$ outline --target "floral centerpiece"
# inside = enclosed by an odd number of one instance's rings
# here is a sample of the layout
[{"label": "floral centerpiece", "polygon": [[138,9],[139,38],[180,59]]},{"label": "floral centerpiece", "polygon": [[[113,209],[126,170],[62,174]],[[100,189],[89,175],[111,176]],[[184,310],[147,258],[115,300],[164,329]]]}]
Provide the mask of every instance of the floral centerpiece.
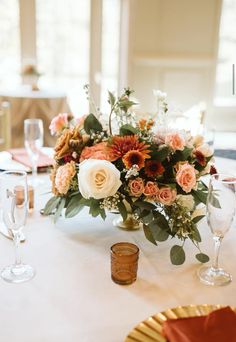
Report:
[{"label": "floral centerpiece", "polygon": [[[66,114],[60,114],[52,120],[50,127],[51,133],[59,136],[55,148],[55,163],[51,175],[53,197],[49,200],[44,209],[45,216],[54,212],[54,219],[57,220],[65,207],[65,217],[69,218],[77,215],[84,206],[89,206],[89,212],[93,217],[100,216],[105,220],[107,211],[117,211],[121,214],[124,222],[130,214],[143,228],[145,237],[154,244],[175,237],[180,240],[180,244],[174,244],[170,251],[170,257],[173,264],[178,265],[185,261],[184,243],[189,238],[197,249],[196,258],[201,262],[205,262],[209,259],[207,255],[201,252],[199,245],[201,237],[196,225],[204,216],[202,208],[206,202],[208,188],[200,178],[210,172],[210,163],[213,153],[201,136],[192,137],[188,132],[171,130],[165,125],[158,125],[151,119],[143,119],[136,121],[132,109],[135,104],[131,99],[131,89],[125,89],[123,94],[117,98],[110,92],[108,101],[111,107],[108,124],[102,124],[100,116],[96,109],[94,114],[90,114],[78,119]],[[165,94],[159,92],[158,96],[159,106],[159,118],[165,116],[168,111]],[[113,118],[116,118],[116,132],[112,132],[114,128]]]}]

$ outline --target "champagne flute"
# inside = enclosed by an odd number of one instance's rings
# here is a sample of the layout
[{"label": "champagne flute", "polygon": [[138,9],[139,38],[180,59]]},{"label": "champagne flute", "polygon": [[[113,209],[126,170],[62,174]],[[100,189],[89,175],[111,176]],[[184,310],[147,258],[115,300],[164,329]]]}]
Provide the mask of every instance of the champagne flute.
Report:
[{"label": "champagne flute", "polygon": [[13,238],[15,249],[15,263],[11,265],[4,268],[1,273],[1,276],[5,281],[13,283],[19,283],[24,282],[31,279],[35,274],[34,269],[29,265],[23,264],[20,257],[19,252],[19,247],[21,235],[21,232],[25,225],[26,221],[28,206],[28,197],[27,176],[26,172],[22,171],[6,171],[0,174],[0,185],[2,200],[3,217],[3,221]]},{"label": "champagne flute", "polygon": [[40,184],[41,183],[39,179],[37,177],[37,165],[39,157],[40,149],[42,148],[43,144],[43,123],[41,119],[27,119],[25,120],[24,121],[24,129],[25,147],[30,158],[32,165],[32,175],[33,177],[32,184],[36,186]]},{"label": "champagne flute", "polygon": [[207,221],[212,233],[215,246],[213,263],[211,267],[205,266],[201,267],[198,273],[200,281],[208,285],[226,285],[232,281],[232,276],[227,272],[221,268],[219,266],[218,262],[221,243],[225,235],[231,227],[236,210],[236,179],[235,177],[223,174],[215,174],[211,176],[207,201]]}]

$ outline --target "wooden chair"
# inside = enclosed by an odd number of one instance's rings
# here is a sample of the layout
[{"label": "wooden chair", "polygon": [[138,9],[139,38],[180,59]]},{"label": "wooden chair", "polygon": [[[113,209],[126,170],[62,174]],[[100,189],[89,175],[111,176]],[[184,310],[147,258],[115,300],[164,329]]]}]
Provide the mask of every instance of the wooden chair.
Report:
[{"label": "wooden chair", "polygon": [[8,102],[7,101],[3,101],[1,104],[0,109],[0,151],[3,150],[9,149],[11,146],[11,123],[10,106]]}]

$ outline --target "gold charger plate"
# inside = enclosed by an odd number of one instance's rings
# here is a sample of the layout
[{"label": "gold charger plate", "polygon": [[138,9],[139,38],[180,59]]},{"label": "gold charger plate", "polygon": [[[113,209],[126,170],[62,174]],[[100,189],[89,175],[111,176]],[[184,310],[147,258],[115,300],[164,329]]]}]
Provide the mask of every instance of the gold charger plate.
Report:
[{"label": "gold charger plate", "polygon": [[[202,305],[197,305],[181,306],[164,311],[150,317],[139,324],[129,333],[124,342],[168,342],[162,335],[162,326],[164,322],[168,319],[184,318],[188,317],[208,315],[211,312],[217,309],[224,307],[223,305],[209,305],[206,304]],[[231,307],[235,311],[236,313],[236,307]]]}]

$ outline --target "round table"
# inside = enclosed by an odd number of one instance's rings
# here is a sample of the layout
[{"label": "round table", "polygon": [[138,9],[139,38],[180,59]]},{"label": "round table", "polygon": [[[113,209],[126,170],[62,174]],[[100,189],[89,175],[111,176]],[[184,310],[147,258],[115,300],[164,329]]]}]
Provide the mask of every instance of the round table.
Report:
[{"label": "round table", "polygon": [[70,110],[65,93],[56,91],[46,90],[39,90],[33,91],[28,87],[23,87],[15,90],[3,92],[0,91],[0,101],[8,101],[10,105],[12,129],[12,147],[15,148],[24,146],[24,140],[23,125],[24,119],[31,118],[42,118],[44,125],[44,146],[54,146],[55,142],[55,138],[51,136],[48,128],[53,117],[60,113],[66,112],[70,112]]},{"label": "round table", "polygon": [[[194,256],[197,252],[191,243],[185,243],[187,259],[184,265],[176,267],[171,264],[169,258],[170,247],[176,242],[172,240],[161,243],[156,247],[145,239],[143,231],[126,232],[111,225],[114,215],[109,215],[105,223],[101,218],[95,219],[88,215],[88,210],[83,210],[76,218],[68,219],[60,218],[58,222],[54,225],[52,217],[45,217],[40,215],[39,210],[45,203],[49,195],[44,193],[51,187],[48,183],[36,194],[36,207],[33,214],[29,217],[25,231],[27,238],[21,249],[24,261],[29,263],[35,267],[37,273],[34,279],[27,283],[16,285],[8,284],[0,279],[1,335],[1,341],[38,342],[122,342],[131,329],[141,321],[150,316],[163,310],[181,305],[198,304],[219,304],[236,306],[236,269],[235,265],[236,255],[236,231],[235,227],[231,229],[224,239],[221,252],[220,264],[228,269],[233,274],[233,281],[230,285],[223,287],[208,287],[200,283],[197,277],[196,272],[200,266]],[[140,249],[140,256],[137,281],[133,284],[128,286],[123,286],[113,283],[110,276],[110,245],[121,241],[129,241],[138,245]],[[13,261],[13,242],[0,235],[0,269]],[[201,244],[202,250],[212,256],[213,252],[213,243],[211,233],[204,220],[199,226],[203,239]],[[236,162],[218,158],[216,165],[220,171],[236,172]],[[44,174],[43,179],[48,182],[48,176]]]}]

